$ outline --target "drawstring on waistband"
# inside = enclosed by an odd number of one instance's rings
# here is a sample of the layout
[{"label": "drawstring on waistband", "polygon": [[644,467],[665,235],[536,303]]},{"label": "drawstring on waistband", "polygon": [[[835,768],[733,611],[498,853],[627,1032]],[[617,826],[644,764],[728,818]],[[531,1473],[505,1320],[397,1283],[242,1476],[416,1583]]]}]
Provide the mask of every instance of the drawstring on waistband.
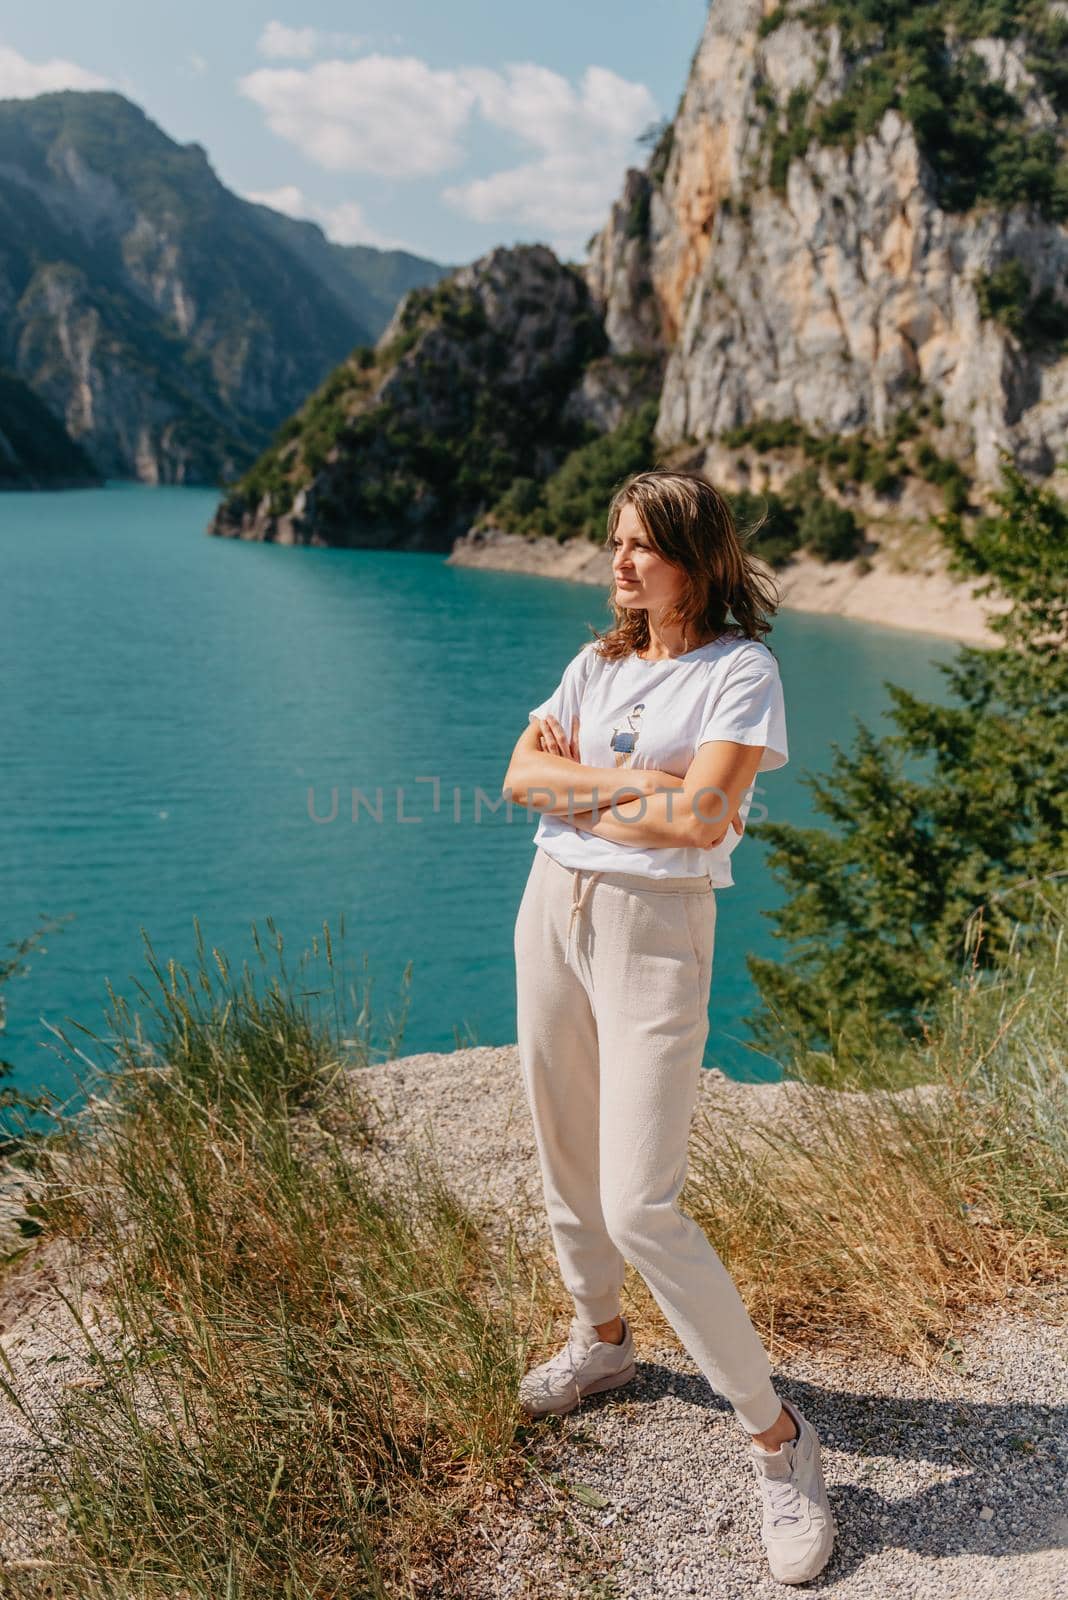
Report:
[{"label": "drawstring on waistband", "polygon": [[581,871],[576,869],[573,873],[572,898],[564,960],[566,965],[572,965],[570,957],[573,949],[573,936],[578,917],[590,889],[594,883],[602,874],[598,871],[591,872],[580,892],[580,883]]}]

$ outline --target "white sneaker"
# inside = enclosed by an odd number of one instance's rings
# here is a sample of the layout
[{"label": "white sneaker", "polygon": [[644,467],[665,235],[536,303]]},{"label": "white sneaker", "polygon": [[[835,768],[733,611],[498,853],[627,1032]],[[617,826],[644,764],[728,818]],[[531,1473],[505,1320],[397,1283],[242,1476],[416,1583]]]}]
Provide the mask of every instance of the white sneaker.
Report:
[{"label": "white sneaker", "polygon": [[751,1442],[752,1467],[763,1491],[762,1537],[773,1577],[785,1584],[802,1583],[817,1575],[828,1562],[833,1548],[836,1528],[822,1471],[820,1442],[814,1428],[789,1401],[783,1399],[783,1405],[799,1427],[799,1438],[784,1442],[777,1451],[769,1452]]},{"label": "white sneaker", "polygon": [[636,1375],[632,1333],[628,1320],[621,1314],[624,1334],[620,1345],[601,1340],[594,1328],[574,1316],[571,1321],[568,1339],[563,1349],[546,1361],[528,1371],[519,1383],[520,1406],[531,1418],[550,1414],[563,1415],[573,1410],[585,1396],[624,1384]]}]

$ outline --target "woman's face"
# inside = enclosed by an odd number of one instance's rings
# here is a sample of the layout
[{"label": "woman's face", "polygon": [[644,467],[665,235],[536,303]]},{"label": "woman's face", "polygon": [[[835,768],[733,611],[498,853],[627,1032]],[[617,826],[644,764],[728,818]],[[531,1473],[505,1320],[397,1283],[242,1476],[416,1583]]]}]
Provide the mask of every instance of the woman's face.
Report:
[{"label": "woman's face", "polygon": [[615,532],[609,544],[614,582],[613,597],[616,604],[625,609],[648,609],[654,617],[676,602],[683,589],[685,577],[681,569],[668,562],[652,548],[634,505],[626,503],[622,508]]}]

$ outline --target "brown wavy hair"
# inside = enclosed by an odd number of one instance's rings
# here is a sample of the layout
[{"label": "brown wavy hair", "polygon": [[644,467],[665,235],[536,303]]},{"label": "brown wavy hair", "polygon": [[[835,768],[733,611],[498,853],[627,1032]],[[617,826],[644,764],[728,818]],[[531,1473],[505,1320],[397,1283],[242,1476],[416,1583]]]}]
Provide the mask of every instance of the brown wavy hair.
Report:
[{"label": "brown wavy hair", "polygon": [[[663,622],[685,626],[685,637],[707,642],[730,633],[761,641],[773,626],[770,620],[782,602],[775,581],[760,571],[746,545],[756,529],[740,534],[726,497],[699,472],[655,469],[631,474],[617,488],[609,506],[604,547],[609,548],[625,504],[633,505],[656,552],[686,573],[686,583],[676,604],[664,615]],[[596,632],[598,653],[605,659],[616,659],[646,647],[650,641],[647,610],[622,608],[609,598],[615,624],[603,635]]]}]

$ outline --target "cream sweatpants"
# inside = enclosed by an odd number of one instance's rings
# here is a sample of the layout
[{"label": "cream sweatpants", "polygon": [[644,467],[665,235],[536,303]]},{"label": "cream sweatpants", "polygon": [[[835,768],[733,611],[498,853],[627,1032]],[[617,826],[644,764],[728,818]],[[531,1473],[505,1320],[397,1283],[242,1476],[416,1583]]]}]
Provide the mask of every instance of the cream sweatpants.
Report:
[{"label": "cream sweatpants", "polygon": [[635,1267],[691,1357],[714,1389],[726,1397],[747,1433],[760,1433],[776,1422],[782,1406],[771,1380],[772,1366],[734,1283],[702,1229],[676,1203],[687,1174],[689,1136],[707,1035],[716,906],[709,877],[661,877],[567,868],[537,846],[515,922],[517,1030],[521,1070],[534,1125],[547,1213],[562,1279],[582,1321],[601,1325],[617,1315],[627,1259]]}]

